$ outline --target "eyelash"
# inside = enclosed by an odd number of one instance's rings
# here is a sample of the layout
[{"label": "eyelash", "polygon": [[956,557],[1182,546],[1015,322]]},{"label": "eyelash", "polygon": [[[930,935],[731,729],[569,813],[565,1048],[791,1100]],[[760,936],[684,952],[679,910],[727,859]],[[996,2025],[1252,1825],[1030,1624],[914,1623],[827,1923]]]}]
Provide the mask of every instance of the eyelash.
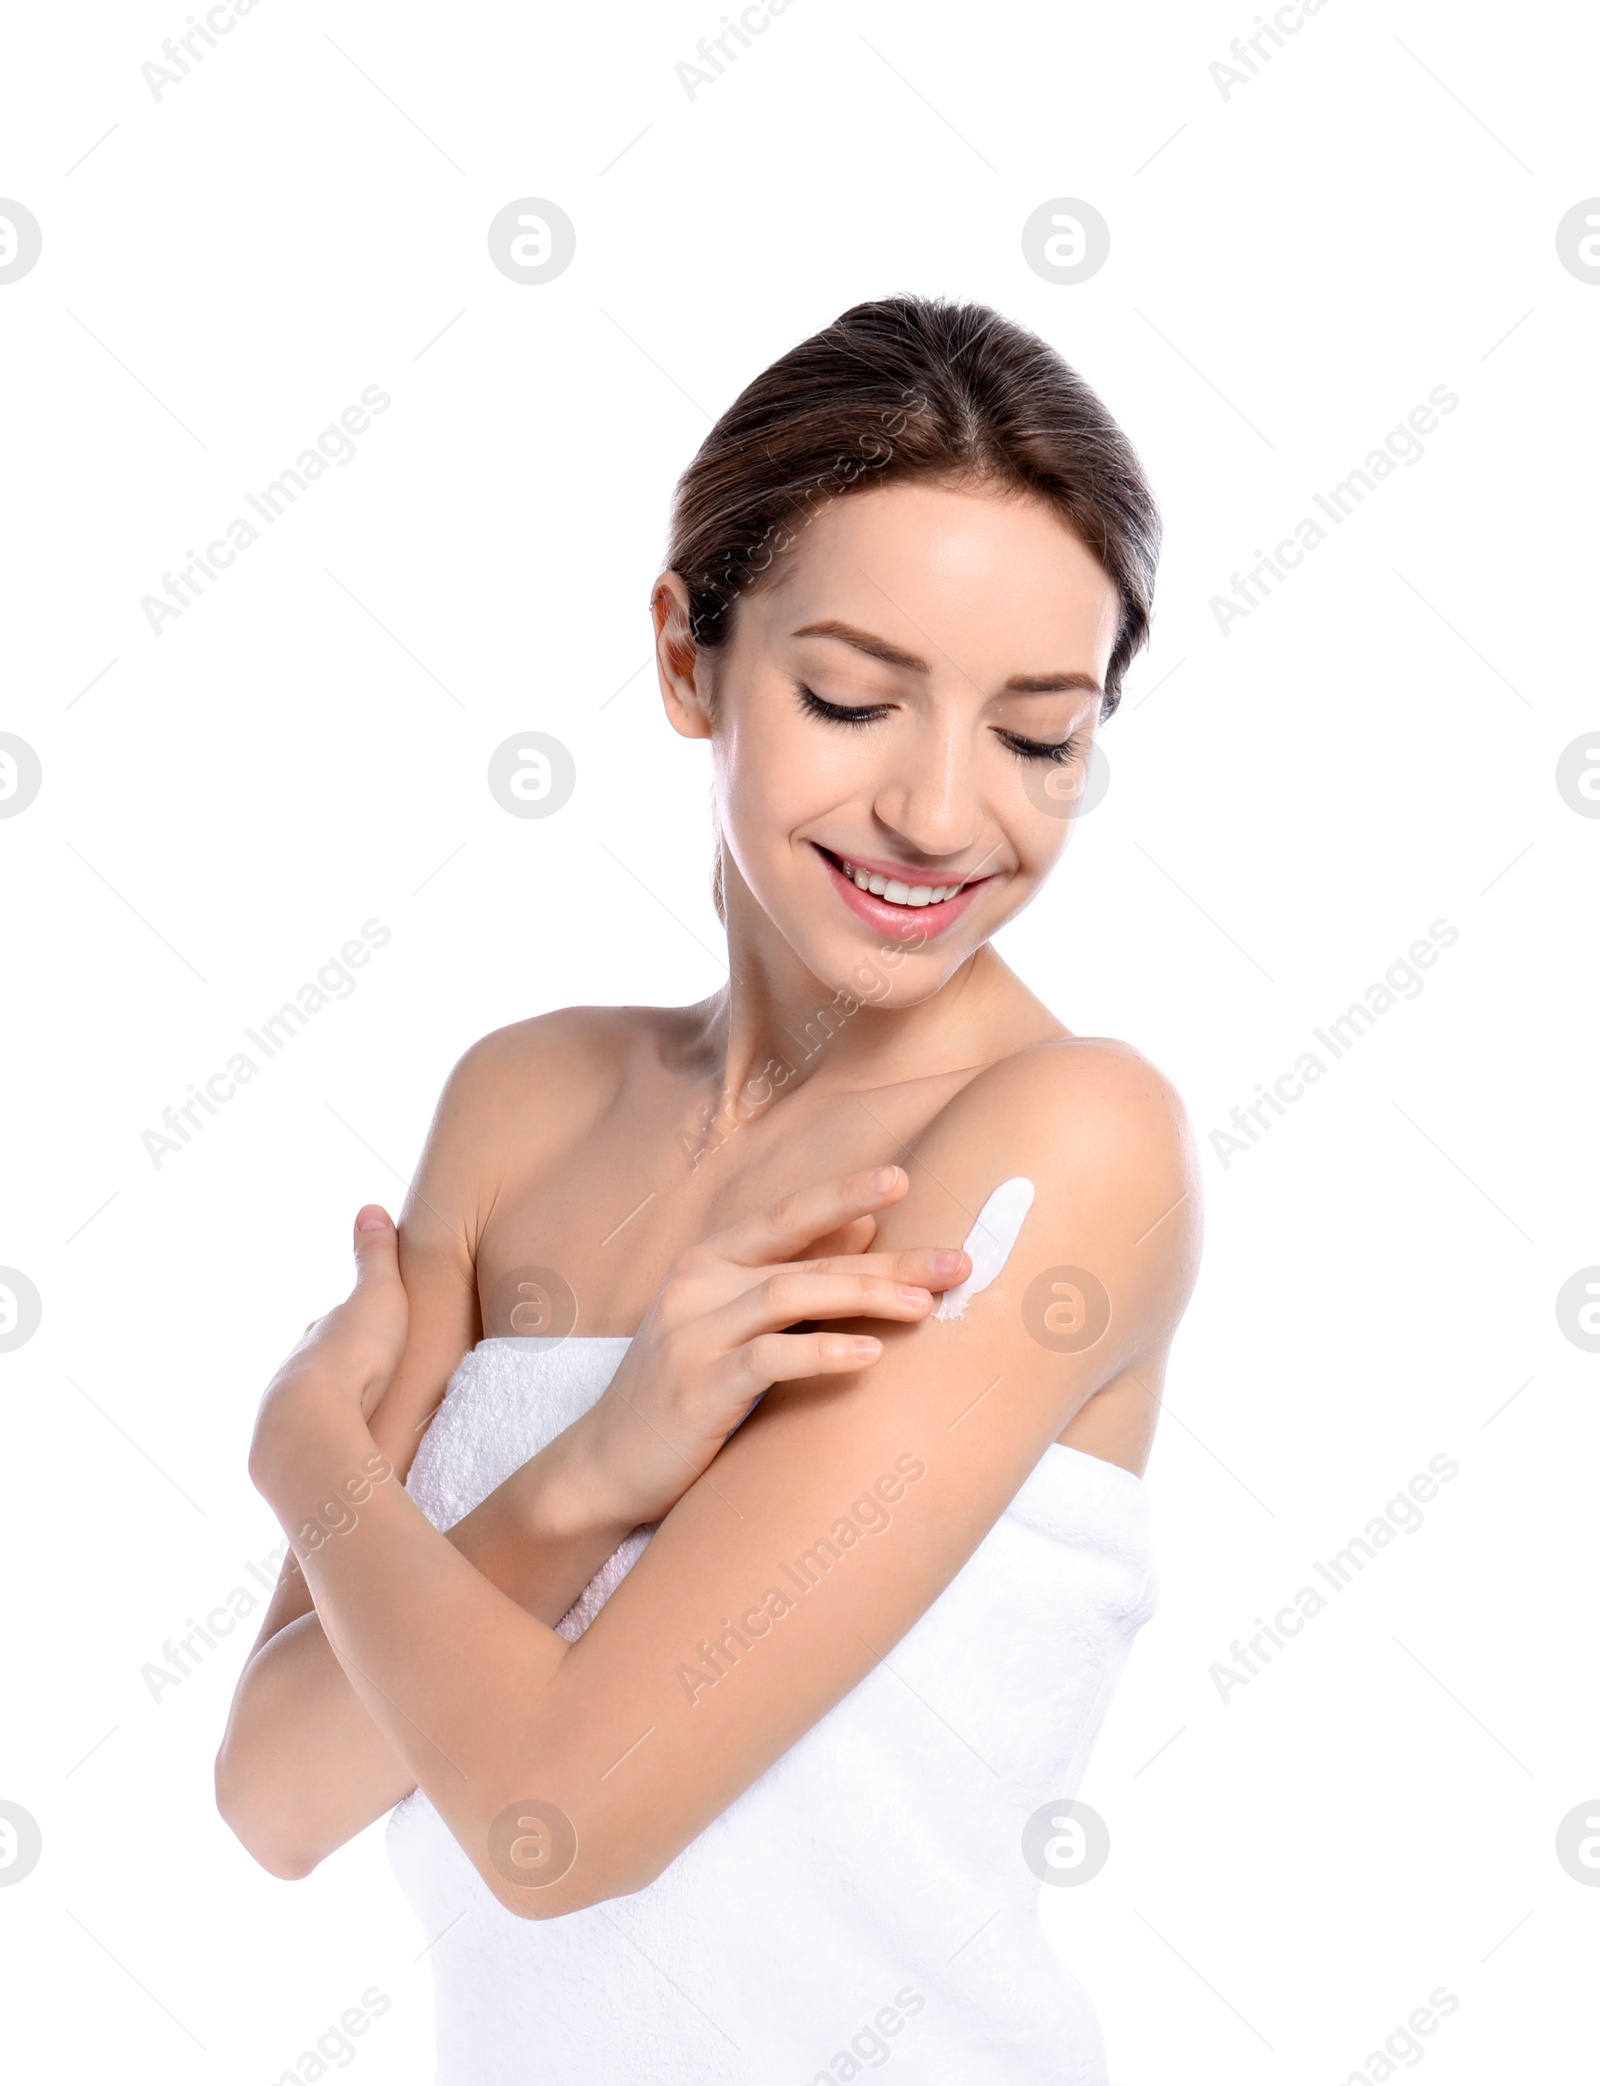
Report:
[{"label": "eyelash", "polygon": [[[888,713],[888,705],[841,706],[828,703],[803,684],[796,684],[803,709],[819,720],[852,729],[863,729]],[[1034,741],[1013,733],[998,730],[997,737],[1021,760],[1028,762],[1041,761],[1056,765],[1068,765],[1078,757],[1081,747],[1076,735],[1056,744]]]}]

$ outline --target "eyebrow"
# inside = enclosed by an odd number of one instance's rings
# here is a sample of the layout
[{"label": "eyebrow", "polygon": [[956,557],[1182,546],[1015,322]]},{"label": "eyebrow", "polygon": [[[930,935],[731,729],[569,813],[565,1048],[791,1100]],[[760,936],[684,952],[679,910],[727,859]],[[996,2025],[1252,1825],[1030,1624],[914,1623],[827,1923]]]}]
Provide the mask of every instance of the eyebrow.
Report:
[{"label": "eyebrow", "polygon": [[[865,655],[902,670],[927,675],[931,672],[928,662],[863,629],[832,619],[801,627],[790,634],[795,637],[827,637],[846,644]],[[1053,693],[1080,691],[1103,696],[1103,686],[1089,673],[1064,672],[1013,675],[1003,685],[1003,691],[1023,693]]]}]

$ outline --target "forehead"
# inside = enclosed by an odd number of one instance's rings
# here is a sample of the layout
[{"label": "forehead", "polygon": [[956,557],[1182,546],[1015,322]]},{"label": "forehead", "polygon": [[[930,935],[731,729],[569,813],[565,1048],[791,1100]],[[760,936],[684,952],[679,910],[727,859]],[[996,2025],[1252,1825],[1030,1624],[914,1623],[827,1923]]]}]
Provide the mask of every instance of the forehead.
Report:
[{"label": "forehead", "polygon": [[874,632],[936,664],[943,651],[986,679],[1039,669],[1103,671],[1119,626],[1120,602],[1113,582],[1082,541],[1047,502],[1027,494],[909,482],[854,491],[835,499],[798,528],[795,544],[775,562],[771,579],[745,603],[752,632],[770,640],[816,621],[839,620]]}]

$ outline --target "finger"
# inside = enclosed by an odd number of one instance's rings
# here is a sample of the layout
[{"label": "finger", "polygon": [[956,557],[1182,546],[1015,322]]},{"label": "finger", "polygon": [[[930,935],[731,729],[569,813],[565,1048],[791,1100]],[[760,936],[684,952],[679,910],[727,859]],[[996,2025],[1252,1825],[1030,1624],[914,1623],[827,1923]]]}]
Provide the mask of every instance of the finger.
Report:
[{"label": "finger", "polygon": [[354,1249],[357,1266],[357,1287],[379,1287],[391,1281],[400,1282],[396,1228],[386,1212],[380,1205],[366,1205],[357,1214],[354,1230]]},{"label": "finger", "polygon": [[834,1256],[791,1263],[789,1271],[816,1274],[855,1274],[876,1276],[896,1282],[922,1286],[940,1292],[964,1280],[971,1270],[970,1258],[963,1249],[939,1248]]},{"label": "finger", "polygon": [[872,1244],[877,1232],[877,1220],[871,1215],[864,1215],[853,1219],[831,1231],[810,1241],[804,1251],[806,1257],[839,1256],[864,1253]]},{"label": "finger", "polygon": [[724,1258],[738,1265],[754,1267],[792,1260],[802,1255],[811,1242],[861,1215],[889,1207],[902,1199],[909,1187],[908,1175],[895,1165],[838,1178],[788,1195],[757,1213],[740,1220],[706,1242]]},{"label": "finger", "polygon": [[927,1316],[935,1299],[925,1286],[898,1283],[884,1278],[849,1274],[812,1274],[787,1270],[765,1279],[708,1316],[707,1329],[720,1346],[735,1347],[765,1332],[817,1320],[851,1317],[883,1318],[901,1322],[916,1322]]},{"label": "finger", "polygon": [[407,1293],[399,1270],[397,1229],[385,1209],[376,1204],[362,1207],[352,1227],[357,1279],[350,1297],[322,1320],[314,1337],[332,1362],[360,1384],[364,1403],[369,1393],[387,1384],[403,1352],[409,1317]]},{"label": "finger", "polygon": [[861,1371],[871,1366],[881,1355],[882,1343],[872,1336],[822,1332],[800,1334],[767,1333],[743,1345],[731,1359],[739,1377],[741,1391],[756,1394],[777,1383],[822,1375],[837,1375]]}]

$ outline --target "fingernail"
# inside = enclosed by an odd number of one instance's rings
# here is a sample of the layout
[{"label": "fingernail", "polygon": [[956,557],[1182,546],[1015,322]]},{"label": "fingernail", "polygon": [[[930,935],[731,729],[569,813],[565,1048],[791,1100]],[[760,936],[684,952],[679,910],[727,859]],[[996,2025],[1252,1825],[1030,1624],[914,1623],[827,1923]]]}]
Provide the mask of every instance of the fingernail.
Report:
[{"label": "fingernail", "polygon": [[894,1186],[898,1179],[900,1169],[896,1166],[887,1166],[875,1170],[870,1177],[870,1186],[875,1193],[885,1191]]},{"label": "fingernail", "polygon": [[931,1302],[931,1293],[925,1288],[912,1285],[901,1285],[898,1292],[902,1299],[915,1303]]},{"label": "fingernail", "polygon": [[375,1208],[368,1208],[357,1218],[356,1229],[358,1233],[387,1228],[389,1220],[384,1212]]},{"label": "fingernail", "polygon": [[871,1337],[864,1336],[853,1339],[853,1351],[856,1357],[862,1359],[873,1359],[881,1350],[881,1341]]},{"label": "fingernail", "polygon": [[939,1274],[951,1274],[957,1271],[961,1263],[963,1256],[961,1252],[949,1249],[941,1249],[933,1253],[931,1257],[933,1269]]}]

